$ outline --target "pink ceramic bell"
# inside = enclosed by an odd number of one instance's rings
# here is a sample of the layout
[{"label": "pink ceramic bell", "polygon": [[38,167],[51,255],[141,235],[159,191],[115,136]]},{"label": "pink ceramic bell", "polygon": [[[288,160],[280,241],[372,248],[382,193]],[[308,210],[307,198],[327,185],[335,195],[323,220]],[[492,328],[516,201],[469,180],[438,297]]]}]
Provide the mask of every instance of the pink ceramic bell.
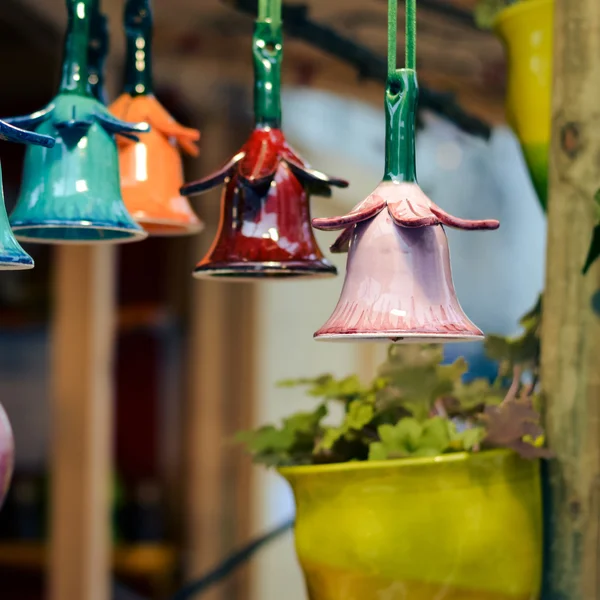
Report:
[{"label": "pink ceramic bell", "polygon": [[407,342],[412,341],[422,343],[448,341],[463,341],[481,338],[483,334],[464,314],[456,297],[452,279],[447,238],[441,224],[467,229],[489,229],[498,227],[498,221],[467,221],[447,215],[427,197],[416,183],[382,182],[373,193],[346,216],[324,219],[313,219],[313,226],[323,230],[344,229],[331,249],[335,252],[349,252],[345,282],[338,305],[327,322],[315,335],[316,339],[381,338]]},{"label": "pink ceramic bell", "polygon": [[14,460],[14,442],[12,429],[4,408],[0,404],[0,507],[2,506],[8,490],[12,476]]}]

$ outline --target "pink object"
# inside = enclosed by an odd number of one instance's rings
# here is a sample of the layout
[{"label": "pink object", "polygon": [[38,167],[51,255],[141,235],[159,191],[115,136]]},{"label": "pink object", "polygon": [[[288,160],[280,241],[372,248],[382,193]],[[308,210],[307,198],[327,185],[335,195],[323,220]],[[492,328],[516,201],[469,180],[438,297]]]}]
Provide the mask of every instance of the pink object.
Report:
[{"label": "pink object", "polygon": [[14,462],[14,440],[11,426],[4,409],[0,404],[0,508],[5,499],[10,483],[12,475]]},{"label": "pink object", "polygon": [[483,334],[465,315],[457,299],[452,279],[448,245],[442,224],[463,229],[495,229],[500,226],[497,220],[472,221],[456,218],[444,212],[427,197],[416,183],[383,181],[369,197],[360,203],[348,215],[312,220],[318,230],[343,230],[331,248],[333,252],[349,252],[346,276],[340,299],[331,317],[314,335],[318,340],[387,339],[397,342],[437,343],[451,341],[472,341],[482,338]]}]

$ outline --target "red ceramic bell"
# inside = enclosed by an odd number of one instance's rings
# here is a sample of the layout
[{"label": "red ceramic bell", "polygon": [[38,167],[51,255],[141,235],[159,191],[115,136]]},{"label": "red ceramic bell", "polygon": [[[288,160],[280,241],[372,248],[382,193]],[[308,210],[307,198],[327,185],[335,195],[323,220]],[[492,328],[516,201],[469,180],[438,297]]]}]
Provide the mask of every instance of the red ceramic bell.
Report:
[{"label": "red ceramic bell", "polygon": [[281,1],[267,2],[261,0],[253,40],[255,76],[255,91],[254,98],[255,128],[241,150],[219,171],[200,181],[183,186],[181,191],[184,196],[203,192],[217,185],[226,184],[221,199],[221,219],[218,233],[208,253],[195,269],[194,277],[226,277],[248,279],[267,277],[318,276],[336,275],[336,268],[325,259],[316,242],[310,223],[310,194],[330,196],[332,186],[346,187],[348,182],[330,178],[310,168],[288,145],[281,130],[280,65],[282,50]]},{"label": "red ceramic bell", "polygon": [[241,151],[219,171],[203,180],[182,187],[183,195],[203,192],[225,182],[222,198],[221,219],[218,233],[208,253],[198,264],[193,275],[197,277],[232,277],[243,278],[336,275],[336,268],[325,259],[317,244],[310,223],[309,196],[311,192],[326,195],[330,194],[330,185],[346,186],[346,182],[330,179],[318,172],[311,170],[290,148],[280,130],[267,127],[255,129]]},{"label": "red ceramic bell", "polygon": [[343,229],[331,249],[335,252],[349,251],[346,276],[340,299],[331,317],[315,335],[315,339],[382,339],[396,341],[426,343],[475,340],[484,337],[482,333],[465,315],[457,299],[452,279],[448,243],[442,224],[464,229],[493,229],[498,227],[498,221],[469,221],[450,216],[432,202],[415,183],[382,182],[372,194],[345,216],[312,220],[315,227],[326,230]]}]

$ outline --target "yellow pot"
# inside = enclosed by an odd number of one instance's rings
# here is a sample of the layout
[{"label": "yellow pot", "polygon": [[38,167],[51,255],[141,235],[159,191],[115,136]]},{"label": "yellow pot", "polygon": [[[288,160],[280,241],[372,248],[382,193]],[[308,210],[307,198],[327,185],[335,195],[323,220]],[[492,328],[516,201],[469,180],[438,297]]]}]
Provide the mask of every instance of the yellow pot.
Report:
[{"label": "yellow pot", "polygon": [[540,591],[542,544],[542,519],[539,462],[523,460],[509,451],[495,450],[473,454],[461,453],[438,457],[286,468],[279,470],[292,486],[297,501],[296,551],[304,573],[310,600],[537,600]]},{"label": "yellow pot", "polygon": [[501,11],[494,24],[494,29],[505,45],[508,62],[508,86],[506,104],[507,118],[519,138],[534,185],[543,206],[545,207],[547,196],[548,158],[551,124],[552,61],[554,0],[524,0]]}]

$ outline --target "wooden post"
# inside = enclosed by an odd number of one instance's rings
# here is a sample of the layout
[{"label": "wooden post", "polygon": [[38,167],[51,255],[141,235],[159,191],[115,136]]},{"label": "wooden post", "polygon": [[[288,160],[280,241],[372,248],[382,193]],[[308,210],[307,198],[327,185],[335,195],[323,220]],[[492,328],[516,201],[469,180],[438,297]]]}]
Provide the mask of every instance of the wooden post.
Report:
[{"label": "wooden post", "polygon": [[112,386],[113,326],[115,290],[114,265],[115,251],[113,247],[58,247],[55,256],[54,306],[52,351],[53,393],[52,425],[51,494],[51,542],[49,566],[50,600],[110,600],[110,564],[111,540],[110,519],[113,392]]},{"label": "wooden post", "polygon": [[[252,427],[252,415],[255,399],[253,382],[255,291],[253,284],[195,280],[189,275],[191,296],[188,355],[188,391],[185,412],[185,563],[184,574],[187,581],[196,578],[221,561],[235,546],[248,540],[251,529],[251,501],[250,461],[242,455],[242,449],[232,443],[234,432]],[[212,141],[207,158],[211,164],[202,166],[203,175],[208,173],[239,149],[250,126],[246,122],[237,127],[227,107],[219,106],[219,112],[208,118],[202,132],[203,138]],[[210,246],[216,233],[220,212],[220,188],[204,195],[194,203],[207,228],[193,241],[193,264],[202,258]],[[244,600],[249,594],[248,573],[246,569],[205,593],[206,600]],[[240,99],[239,90],[222,90],[218,98],[230,96]],[[230,132],[239,130],[240,134],[237,140]]]},{"label": "wooden post", "polygon": [[581,272],[590,242],[594,220],[593,194],[600,186],[600,2],[596,0],[555,0],[553,130],[550,161],[547,270],[542,336],[542,380],[547,404],[546,427],[549,444],[557,456],[549,465],[549,535],[547,540],[546,593],[543,600],[598,600],[600,596],[600,321],[591,308],[592,295],[600,288],[600,272],[598,264],[584,277]]}]

